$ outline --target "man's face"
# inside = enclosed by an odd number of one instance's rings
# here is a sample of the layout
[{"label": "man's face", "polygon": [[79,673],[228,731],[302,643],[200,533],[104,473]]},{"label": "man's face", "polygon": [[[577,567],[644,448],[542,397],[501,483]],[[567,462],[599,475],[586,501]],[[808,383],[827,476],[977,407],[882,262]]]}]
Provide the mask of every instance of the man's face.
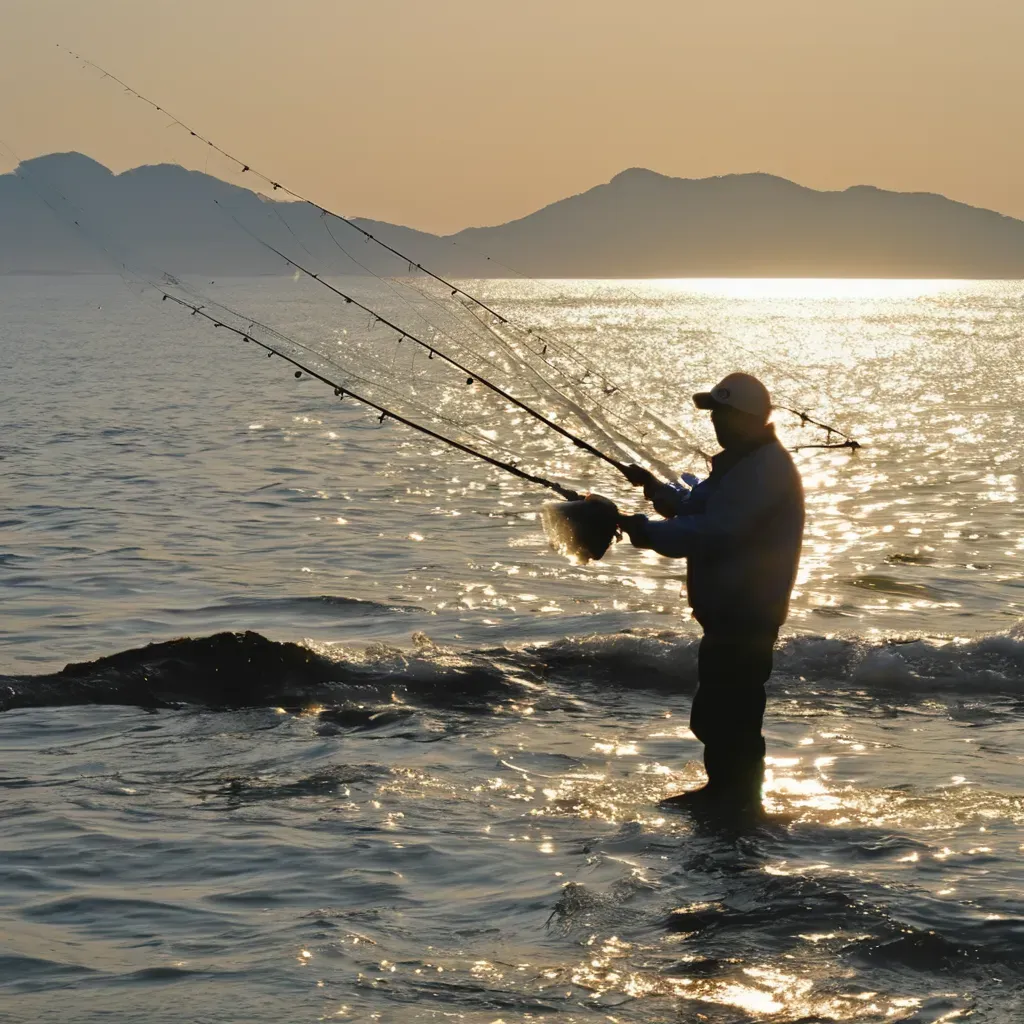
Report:
[{"label": "man's face", "polygon": [[756,436],[764,430],[764,425],[755,417],[727,406],[717,406],[711,412],[712,422],[718,442],[725,449],[753,440]]}]

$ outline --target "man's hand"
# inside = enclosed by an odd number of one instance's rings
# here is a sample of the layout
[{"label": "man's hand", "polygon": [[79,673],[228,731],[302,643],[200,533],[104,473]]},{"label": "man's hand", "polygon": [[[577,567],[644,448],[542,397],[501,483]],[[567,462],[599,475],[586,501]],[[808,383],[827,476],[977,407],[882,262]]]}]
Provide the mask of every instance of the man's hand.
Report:
[{"label": "man's hand", "polygon": [[633,486],[642,487],[646,487],[655,485],[659,482],[650,471],[636,464],[632,464],[625,467],[623,472],[627,479]]},{"label": "man's hand", "polygon": [[647,494],[645,489],[645,494],[652,503],[655,510],[660,516],[667,519],[676,517],[677,511],[676,507],[672,499],[673,496],[667,487],[662,486],[656,489],[653,494]]},{"label": "man's hand", "polygon": [[619,527],[629,538],[632,543],[636,543],[634,536],[638,538],[644,535],[645,531],[645,526],[647,521],[645,516],[637,514],[638,515],[620,515],[618,522]]}]

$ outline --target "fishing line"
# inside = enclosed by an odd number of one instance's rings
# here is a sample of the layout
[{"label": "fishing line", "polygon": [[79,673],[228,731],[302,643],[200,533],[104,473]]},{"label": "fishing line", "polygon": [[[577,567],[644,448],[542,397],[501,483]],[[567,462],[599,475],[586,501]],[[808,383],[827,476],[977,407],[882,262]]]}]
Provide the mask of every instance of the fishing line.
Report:
[{"label": "fishing line", "polygon": [[[335,218],[407,264],[410,270],[415,268],[450,290],[451,297],[463,296],[493,317],[498,324],[521,330],[543,344],[542,352],[546,352],[548,343],[531,329],[520,327],[481,299],[387,243],[349,218],[335,212],[281,183],[241,160],[106,69],[71,50],[66,50],[74,59],[116,82],[132,96],[169,118],[173,123],[240,168],[242,173],[252,173],[269,184],[274,191],[280,191],[328,216]],[[623,464],[544,416],[488,380],[482,378],[480,382],[567,438],[584,451],[602,459],[624,474]],[[805,447],[837,447],[852,448],[860,446],[837,428],[824,425],[829,440],[833,434],[844,438],[843,444]],[[319,276],[293,261],[268,243],[263,243],[298,270],[319,281]],[[799,414],[803,423],[819,423],[804,415]],[[452,364],[471,373],[456,360],[449,359]],[[588,374],[584,374],[579,384],[585,383]],[[418,343],[423,344],[418,338],[411,338]],[[348,301],[352,301],[350,296],[343,296]]]},{"label": "fishing line", "polygon": [[[515,458],[517,453],[502,443],[477,431],[476,424],[457,421],[435,409],[430,409],[403,394],[391,385],[362,376],[349,367],[338,364],[335,360],[296,338],[217,300],[211,299],[167,272],[162,274],[162,281],[178,288],[187,295],[191,295],[196,301],[187,304],[191,310],[200,299],[206,301],[198,307],[205,309],[212,306],[248,325],[247,335],[252,335],[256,328],[321,360],[370,387],[377,388],[411,405],[425,416],[429,416],[467,433]],[[156,292],[163,294],[164,290],[153,282],[143,277],[144,281]],[[429,381],[444,387],[454,387],[447,382]]]},{"label": "fishing line", "polygon": [[[368,275],[371,276],[408,307],[411,313],[424,323],[430,329],[436,331],[458,344],[457,340],[448,330],[433,323],[404,296],[393,280],[383,277],[366,264],[361,261],[344,246],[331,229],[325,214],[321,210],[321,214],[318,219],[332,243],[344,256]],[[267,202],[275,216],[302,249],[313,259],[317,258],[278,209],[280,204],[264,193],[257,191],[253,193]],[[261,245],[265,242],[243,223],[239,219],[234,213],[226,213],[235,224]],[[427,292],[414,288],[417,294],[426,299],[442,313],[448,314],[449,310],[438,301],[436,297]],[[502,369],[481,354],[470,350],[472,355],[496,370]],[[217,200],[213,200],[224,213],[227,209]]]},{"label": "fishing line", "polygon": [[[58,46],[83,65],[91,68],[120,85],[129,94],[168,118],[177,126],[240,168],[242,173],[250,173],[264,181],[275,191],[280,191],[328,216],[335,218],[407,264],[410,269],[415,268],[448,289],[452,297],[461,295],[494,317],[499,324],[519,330],[536,339],[546,347],[550,342],[532,329],[516,324],[478,297],[387,243],[354,221],[318,203],[278,181],[235,156],[115,75],[96,63],[59,44]],[[808,445],[803,447],[838,448],[858,449],[860,445],[838,428],[823,425],[829,437],[834,434],[845,439],[841,444]],[[621,470],[622,465],[593,449],[585,448]],[[802,422],[822,426],[803,413],[797,412]],[[584,357],[575,349],[575,356],[582,361]],[[490,256],[484,256],[489,261],[494,262]],[[643,404],[633,400],[642,409]]]},{"label": "fishing line", "polygon": [[[674,476],[674,472],[667,464],[647,453],[640,455],[632,444],[620,433],[585,410],[574,400],[548,380],[518,351],[512,347],[512,342],[479,318],[476,308],[465,302],[464,310],[478,329],[476,336],[484,340],[481,330],[499,344],[508,358],[512,359],[520,370],[529,373],[539,387],[558,403],[567,405],[569,409],[583,424],[608,440],[633,460],[646,460],[663,474]],[[355,264],[379,281],[409,305],[413,312],[431,327],[436,327],[407,301],[391,283],[355,257],[335,236],[325,217],[320,217],[321,223],[338,249]],[[569,385],[574,386],[578,384],[566,371],[548,359],[531,352],[531,356],[539,358]],[[705,454],[666,424],[658,422],[660,426],[671,434],[691,451],[707,459]],[[431,293],[416,288],[417,293],[443,312],[448,312]],[[487,357],[477,353],[472,354],[495,369],[507,372],[508,367],[500,367]],[[626,420],[625,414],[606,409],[598,403],[598,407],[615,420]],[[445,329],[440,332],[458,345],[458,340]],[[620,391],[618,387],[610,386],[605,393]],[[634,418],[630,418],[627,425],[635,426]],[[247,230],[234,216],[235,224]],[[263,240],[249,232],[262,245]]]},{"label": "fishing line", "polygon": [[[513,351],[512,354],[520,364],[546,386],[552,389],[585,426],[602,435],[633,461],[644,461],[670,479],[676,477],[676,472],[654,454],[641,448],[614,427],[603,421],[604,414],[618,420],[627,419],[624,414],[597,404],[602,413],[589,412],[567,395],[550,384],[534,367]],[[699,455],[709,462],[709,457],[690,441],[677,435],[666,426],[675,441],[684,446],[692,453]],[[481,323],[482,328],[491,332],[501,344],[509,344],[491,325]],[[568,375],[554,364],[550,364],[555,371],[560,373],[569,381]],[[635,418],[628,421],[629,426],[636,427]],[[475,319],[475,311],[467,310]]]},{"label": "fishing line", "polygon": [[[218,200],[214,200],[220,209],[242,230],[259,244],[273,252],[288,264],[311,280],[326,287],[337,296],[365,311],[376,320],[403,333],[403,337],[407,338],[427,350],[432,358],[435,354],[464,373],[472,374],[468,367],[445,352],[436,344],[428,344],[414,334],[404,330],[369,306],[359,302],[353,295],[336,288],[325,280],[322,276],[287,256],[284,252],[262,239],[225,208]],[[488,379],[477,373],[475,379],[539,420],[547,426],[566,437],[577,447],[582,447],[591,454],[596,453],[620,472],[624,472],[622,463],[610,458],[572,433],[536,411],[529,405],[521,400],[511,396],[507,389],[501,388]],[[518,354],[510,352],[520,370],[525,368],[535,375],[549,391],[553,391],[560,401],[569,405],[571,410],[579,416],[580,420],[600,434],[607,436],[608,431],[602,431],[578,405],[570,400],[541,377]],[[338,247],[350,258],[370,274],[379,280],[408,305],[408,301],[388,281],[384,281],[373,271],[350,254],[339,243]],[[508,373],[508,367],[500,367],[487,357],[470,350],[473,356],[497,370]],[[424,316],[413,309],[432,329],[438,330]],[[474,316],[474,321],[481,329],[490,330],[488,325],[480,323]],[[456,339],[442,328],[441,333],[457,344]],[[496,336],[502,347],[507,349],[507,343],[500,336]],[[285,221],[285,225],[298,241],[298,237]],[[473,376],[468,376],[467,383],[473,383]],[[283,219],[275,209],[278,219]],[[303,248],[309,253],[308,249],[303,243]]]},{"label": "fishing line", "polygon": [[[397,331],[402,339],[410,340],[428,352],[431,360],[435,355],[467,375],[467,383],[474,383],[478,381],[500,396],[569,440],[576,446],[591,454],[596,454],[622,473],[624,464],[608,457],[589,443],[537,411],[496,384],[488,378],[476,373],[463,363],[448,354],[435,343],[430,343],[401,327],[396,323],[373,308],[357,299],[348,292],[344,292],[330,284],[318,273],[290,258],[281,250],[261,238],[226,209],[218,200],[214,200],[219,209],[227,214],[236,225],[259,244],[266,248],[309,279],[328,288],[332,293],[366,313],[372,319],[372,323],[379,323]],[[276,203],[274,213],[307,252],[311,252],[302,242],[276,209]],[[571,408],[579,415],[581,420],[591,426],[595,426],[588,416],[574,403],[569,402]],[[482,356],[478,353],[472,353],[474,357],[488,363],[497,369],[507,371],[509,367],[499,367],[486,357]],[[555,394],[564,402],[568,400],[555,389]],[[393,291],[390,282],[382,282]],[[237,316],[244,319],[241,313],[234,311]],[[507,451],[507,446],[496,445]],[[290,342],[298,344],[291,338],[287,338]],[[399,294],[400,298],[408,304],[404,297]],[[312,351],[306,346],[301,346],[308,351]],[[485,329],[487,325],[478,325]],[[376,277],[373,271],[367,270]],[[453,423],[449,418],[446,422]],[[445,335],[452,337],[442,330]],[[516,360],[521,363],[521,359]],[[458,426],[462,424],[452,424]]]},{"label": "fishing line", "polygon": [[625,464],[613,458],[540,412],[534,409],[488,378],[483,376],[434,345],[405,330],[393,321],[329,282],[318,274],[289,257],[270,243],[252,233],[235,218],[231,218],[244,230],[260,244],[275,254],[296,270],[318,283],[346,302],[374,317],[376,321],[404,335],[406,339],[426,350],[431,358],[435,356],[467,375],[467,383],[478,382],[505,400],[569,440],[574,446],[606,462],[625,476],[627,471]]},{"label": "fishing line", "polygon": [[[638,454],[635,446],[618,431],[601,423],[571,398],[545,378],[517,351],[512,348],[509,340],[478,318],[475,309],[466,304],[465,309],[475,327],[486,332],[491,339],[498,342],[508,358],[513,360],[520,371],[527,371],[550,401],[553,393],[556,404],[564,404],[584,425],[611,442],[633,460],[648,461],[664,474],[674,476],[674,472],[667,464],[647,453],[643,456]],[[456,344],[460,344],[450,332],[433,324],[406,299],[391,282],[383,278],[347,250],[333,233],[325,217],[321,216],[320,220],[337,248],[354,263],[376,279],[409,306],[418,317]],[[283,259],[288,259],[283,253],[268,244],[233,215],[229,214],[233,222],[260,244],[271,249]],[[508,366],[500,366],[488,357],[469,349],[472,355],[496,370],[508,372]],[[550,368],[571,383],[576,384],[565,371],[546,359],[544,360]],[[277,211],[275,202],[275,212],[306,252],[313,255]],[[434,305],[446,312],[430,293],[416,289],[418,293]],[[303,267],[306,275],[323,285],[322,278]],[[698,454],[704,454],[683,438],[679,441]],[[624,415],[611,410],[610,415],[617,419],[625,419]],[[619,388],[611,387],[605,391],[613,393]],[[215,200],[223,211],[224,206]],[[676,433],[665,425],[671,434]],[[629,425],[635,425],[631,417]]]},{"label": "fishing line", "polygon": [[[554,343],[531,328],[518,325],[478,297],[379,238],[353,220],[330,209],[283,184],[232,154],[118,77],[94,62],[73,51],[57,44],[74,59],[120,85],[127,93],[170,119],[172,123],[240,168],[243,174],[250,173],[267,183],[273,191],[279,191],[327,216],[337,219],[406,264],[410,270],[415,268],[448,289],[452,298],[461,295],[492,316],[502,325],[518,330],[536,340],[542,347],[542,352]],[[597,368],[589,366],[577,349],[571,349],[575,357],[590,371],[625,395],[629,391],[612,381]],[[631,400],[664,429],[667,425],[661,423],[660,418],[646,410],[642,403],[630,396]],[[607,461],[621,469],[615,461],[601,455]]]},{"label": "fishing line", "polygon": [[[330,357],[273,327],[200,293],[194,288],[166,271],[158,272],[163,285],[155,284],[154,275],[131,270],[126,259],[120,258],[112,251],[110,240],[86,229],[82,222],[84,218],[73,202],[50,182],[46,182],[54,193],[72,212],[69,218],[45,195],[38,190],[22,170],[16,154],[5,143],[5,147],[18,165],[14,173],[59,220],[70,222],[89,244],[107,258],[127,286],[132,289],[126,274],[160,295],[188,308],[191,312],[264,348],[268,353],[285,359],[303,372],[327,383],[385,416],[395,420],[533,483],[548,487],[569,500],[578,500],[578,493],[537,474],[526,473],[509,460],[495,459],[474,447],[443,435],[395,411],[391,405],[386,406],[352,390],[347,386],[338,385],[303,362],[258,339],[255,335],[257,329],[308,353],[370,386],[391,392],[397,398],[408,398],[399,394],[392,386],[371,380],[335,363]],[[426,415],[434,417],[470,434],[476,434],[473,426],[453,421],[438,410],[425,408],[414,400],[410,402]],[[237,328],[208,313],[208,306],[212,306],[248,325],[247,331]],[[515,457],[514,453],[494,438],[478,435],[480,440]],[[197,300],[189,302],[169,293],[168,285],[178,289]],[[44,178],[35,171],[35,177]]]},{"label": "fishing line", "polygon": [[208,313],[201,306],[195,306],[176,296],[165,292],[162,300],[173,302],[213,324],[215,328],[223,328],[241,338],[246,342],[255,344],[271,355],[279,357],[299,370],[298,377],[303,373],[331,387],[339,398],[349,397],[381,414],[381,422],[390,419],[528,482],[550,489],[569,501],[581,501],[579,493],[543,476],[527,472],[511,462],[497,459],[470,446],[441,434],[398,413],[354,391],[349,386],[334,381],[286,353],[242,330],[220,320]]},{"label": "fishing line", "polygon": [[[504,352],[522,370],[527,370],[550,399],[554,394],[556,403],[565,403],[582,423],[623,451],[634,461],[646,462],[669,477],[676,477],[676,472],[663,461],[638,446],[602,420],[605,415],[635,428],[637,415],[645,418],[692,454],[696,454],[708,462],[710,458],[692,441],[640,402],[621,384],[611,379],[598,367],[588,362],[581,352],[562,340],[555,342],[550,335],[542,338],[533,328],[525,328],[504,317],[502,326],[506,326],[542,345],[540,352],[526,348],[529,358],[513,346],[514,342],[497,331],[494,325],[484,322],[481,303],[457,299],[475,327],[479,327],[500,344]],[[603,413],[585,412],[579,403],[588,400],[575,391],[587,384],[586,377],[592,374],[597,377],[605,396],[620,394],[635,407],[632,415],[618,411],[599,400],[595,404]],[[578,379],[547,357],[548,347],[572,353],[585,371],[582,379]],[[334,244],[341,252],[368,273],[384,283],[383,278],[348,251],[331,229],[323,215],[321,219]],[[539,360],[563,380],[564,385],[577,393],[575,399],[541,374],[530,362],[530,358]],[[410,280],[405,286],[413,289],[445,314],[449,311],[431,293],[418,287]]]},{"label": "fishing line", "polygon": [[[433,323],[424,313],[415,307],[396,285],[393,279],[383,277],[351,253],[337,238],[330,226],[326,217],[322,215],[319,219],[332,243],[338,250],[363,271],[375,279],[408,307],[410,311],[430,329],[436,331],[457,345],[461,344],[450,331]],[[413,290],[443,314],[450,315],[450,310],[439,302],[436,296],[409,283],[404,286]],[[495,370],[507,372],[508,367],[502,367],[495,363],[487,356],[469,349],[470,354]],[[486,340],[479,331],[472,332],[481,340]],[[479,322],[474,317],[474,324],[478,326]],[[262,243],[262,239],[254,236],[258,242]],[[302,248],[309,252],[308,248],[303,244]]]}]

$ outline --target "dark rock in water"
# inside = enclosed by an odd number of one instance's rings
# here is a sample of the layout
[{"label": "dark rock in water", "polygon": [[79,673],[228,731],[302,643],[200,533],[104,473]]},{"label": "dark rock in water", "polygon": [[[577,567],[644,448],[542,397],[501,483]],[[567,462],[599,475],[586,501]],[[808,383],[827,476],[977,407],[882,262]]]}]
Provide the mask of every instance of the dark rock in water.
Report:
[{"label": "dark rock in water", "polygon": [[241,633],[224,632],[205,638],[184,638],[149,645],[88,662],[69,664],[60,672],[42,676],[0,678],[0,710],[34,706],[56,706],[82,704],[117,704],[147,707],[163,707],[197,702],[209,707],[264,706],[270,702],[300,705],[322,685],[338,679],[344,673],[339,664],[298,644],[274,642],[252,631]]},{"label": "dark rock in water", "polygon": [[158,708],[191,704],[213,709],[275,706],[299,713],[313,705],[333,705],[324,726],[374,729],[393,723],[416,709],[393,704],[395,691],[406,691],[420,704],[471,713],[491,714],[499,703],[522,693],[524,667],[496,664],[486,656],[461,655],[423,640],[414,652],[380,647],[367,656],[330,658],[299,644],[273,641],[248,630],[155,643],[91,661],[67,665],[62,671],[41,676],[0,677],[0,711],[29,707],[105,704]]}]

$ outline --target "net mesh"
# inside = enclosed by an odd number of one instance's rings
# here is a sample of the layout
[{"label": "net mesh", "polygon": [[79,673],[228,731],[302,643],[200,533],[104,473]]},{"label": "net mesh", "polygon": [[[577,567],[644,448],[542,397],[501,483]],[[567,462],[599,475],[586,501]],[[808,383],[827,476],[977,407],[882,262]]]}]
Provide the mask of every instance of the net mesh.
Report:
[{"label": "net mesh", "polygon": [[[681,338],[695,363],[680,370],[680,334],[691,330],[674,319],[674,309],[644,300],[644,330],[623,315],[621,304],[603,304],[598,284],[584,324],[554,283],[520,280],[513,290],[500,281],[473,279],[488,268],[489,257],[461,248],[457,262],[463,275],[453,281],[438,279],[425,267],[437,241],[410,231],[379,244],[377,225],[340,219],[306,202],[280,202],[277,197],[250,190],[254,180],[245,167],[194,137],[177,135],[181,148],[198,147],[207,154],[206,171],[220,181],[211,199],[207,180],[191,202],[209,222],[209,245],[245,266],[292,277],[291,297],[282,302],[279,290],[263,299],[237,281],[184,276],[176,267],[196,245],[195,237],[167,242],[155,253],[146,241],[161,215],[141,202],[131,222],[112,218],[102,196],[78,194],[30,168],[21,175],[35,195],[105,254],[139,296],[156,303],[167,294],[323,375],[341,388],[491,457],[584,491],[602,491],[616,496],[629,491],[611,464],[583,451],[574,438],[618,462],[641,462],[668,479],[685,470],[701,472],[714,443],[694,415],[687,396],[723,375],[712,357],[713,339]],[[750,352],[750,369],[774,383],[792,383],[794,406],[811,390],[819,400],[824,390],[772,365],[766,348]],[[195,223],[194,208],[181,224]],[[183,152],[180,163],[196,162]]]}]

